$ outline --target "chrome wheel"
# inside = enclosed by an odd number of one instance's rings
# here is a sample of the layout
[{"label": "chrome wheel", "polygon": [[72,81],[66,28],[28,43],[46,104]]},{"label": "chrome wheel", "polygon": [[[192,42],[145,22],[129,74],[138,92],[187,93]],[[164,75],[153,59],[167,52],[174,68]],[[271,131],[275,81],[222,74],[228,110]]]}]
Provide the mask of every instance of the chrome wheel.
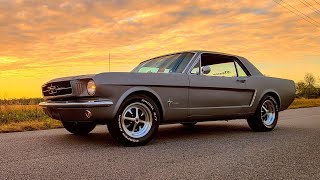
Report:
[{"label": "chrome wheel", "polygon": [[276,118],[276,108],[274,103],[270,100],[267,100],[262,104],[261,109],[261,117],[262,121],[265,126],[271,126],[274,122]]},{"label": "chrome wheel", "polygon": [[125,108],[122,114],[120,123],[122,127],[126,134],[132,138],[139,138],[143,137],[148,134],[152,126],[152,114],[149,108],[145,105],[139,102],[137,102],[129,105]]}]

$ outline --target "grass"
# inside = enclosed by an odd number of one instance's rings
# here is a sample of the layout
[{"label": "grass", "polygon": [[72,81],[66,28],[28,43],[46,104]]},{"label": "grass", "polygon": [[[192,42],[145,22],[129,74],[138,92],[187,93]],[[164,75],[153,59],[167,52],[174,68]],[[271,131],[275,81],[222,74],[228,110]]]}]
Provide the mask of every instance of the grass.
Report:
[{"label": "grass", "polygon": [[40,107],[36,105],[3,105],[1,106],[0,107],[0,133],[7,132],[15,132],[35,130],[48,129],[63,127],[60,121],[54,120],[50,118],[46,115],[44,113]]},{"label": "grass", "polygon": [[[15,102],[13,103],[15,104],[18,102],[19,105],[11,105],[12,103],[10,100],[10,104],[0,105],[0,133],[11,132],[18,132],[25,131],[38,130],[58,128],[62,127],[61,121],[54,120],[50,118],[46,115],[44,113],[40,107],[36,105],[22,105],[20,104],[28,104],[23,101]],[[301,98],[293,100],[295,101],[290,105],[289,109],[305,108],[310,107],[316,107],[320,106],[320,99],[306,99]]]},{"label": "grass", "polygon": [[45,115],[40,107],[36,105],[3,105],[1,106],[0,107],[0,124],[5,124],[14,122],[18,122],[30,120],[39,120],[46,119],[49,117]]},{"label": "grass", "polygon": [[320,98],[316,99],[310,99],[299,98],[295,99],[293,103],[289,106],[289,109],[307,108],[310,107],[319,107],[320,105]]},{"label": "grass", "polygon": [[51,129],[63,127],[60,121],[49,119],[45,119],[47,120],[38,121],[40,120],[27,120],[29,121],[16,122],[5,124],[0,125],[0,133],[17,132],[30,131],[34,130],[38,130]]}]

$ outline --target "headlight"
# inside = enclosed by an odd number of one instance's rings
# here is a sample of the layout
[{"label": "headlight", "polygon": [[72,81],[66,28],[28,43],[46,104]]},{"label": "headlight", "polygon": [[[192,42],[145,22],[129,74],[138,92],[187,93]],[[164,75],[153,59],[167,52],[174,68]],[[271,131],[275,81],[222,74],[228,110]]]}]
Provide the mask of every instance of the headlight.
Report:
[{"label": "headlight", "polygon": [[94,81],[92,80],[90,80],[87,84],[87,91],[89,95],[93,96],[95,94],[96,90],[96,86]]}]

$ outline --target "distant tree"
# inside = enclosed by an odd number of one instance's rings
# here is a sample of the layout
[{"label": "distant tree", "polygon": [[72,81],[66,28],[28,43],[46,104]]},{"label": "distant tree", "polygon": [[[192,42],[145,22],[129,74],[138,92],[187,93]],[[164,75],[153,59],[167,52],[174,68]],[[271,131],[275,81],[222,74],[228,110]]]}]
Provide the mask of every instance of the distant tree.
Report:
[{"label": "distant tree", "polygon": [[306,73],[305,78],[304,76],[305,83],[306,81],[307,86],[315,86],[316,80],[315,76],[314,75],[310,73]]},{"label": "distant tree", "polygon": [[317,83],[316,77],[312,74],[310,73],[306,73],[303,81],[296,83],[296,93],[297,97],[303,97],[308,99],[312,98],[316,98],[320,97],[320,87],[317,86],[316,81]]},{"label": "distant tree", "polygon": [[320,97],[320,88],[318,88],[320,87],[316,88],[316,96],[317,98]]},{"label": "distant tree", "polygon": [[305,82],[301,81],[297,83],[296,84],[296,93],[298,97],[304,97],[306,89],[306,85]]},{"label": "distant tree", "polygon": [[[304,85],[305,83],[304,94],[307,99],[308,99],[314,96],[316,96],[317,92],[317,90],[315,86],[316,84],[316,79],[314,75],[310,73],[306,73],[305,77],[304,78],[304,82],[305,80]],[[301,83],[300,85],[302,85]]]}]

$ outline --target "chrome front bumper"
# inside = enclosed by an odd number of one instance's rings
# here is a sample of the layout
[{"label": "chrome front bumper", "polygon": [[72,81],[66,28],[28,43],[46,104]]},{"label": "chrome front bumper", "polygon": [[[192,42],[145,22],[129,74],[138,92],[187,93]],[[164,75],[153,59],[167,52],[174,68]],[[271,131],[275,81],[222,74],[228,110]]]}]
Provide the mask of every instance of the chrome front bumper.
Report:
[{"label": "chrome front bumper", "polygon": [[108,107],[114,104],[113,103],[111,100],[90,100],[88,101],[53,101],[43,102],[39,103],[39,106],[43,107],[62,108],[84,108],[101,107]]}]

